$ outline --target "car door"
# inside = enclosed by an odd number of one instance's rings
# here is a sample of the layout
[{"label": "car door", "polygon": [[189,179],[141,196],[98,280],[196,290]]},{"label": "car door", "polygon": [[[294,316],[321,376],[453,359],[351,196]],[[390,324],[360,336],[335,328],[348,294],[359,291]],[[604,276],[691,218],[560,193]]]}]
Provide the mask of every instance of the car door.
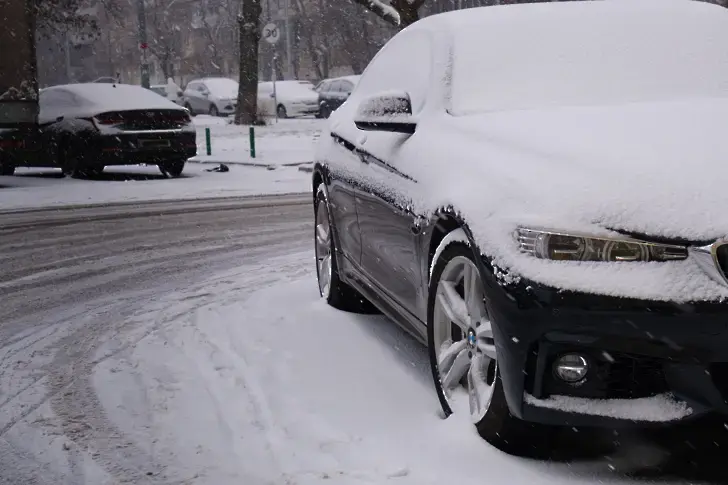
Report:
[{"label": "car door", "polygon": [[189,83],[186,87],[184,95],[185,101],[190,107],[193,112],[198,112],[197,104],[197,100],[196,100],[198,93],[197,89],[200,83],[194,81]]},{"label": "car door", "polygon": [[347,80],[341,80],[340,83],[339,90],[337,94],[337,100],[336,109],[340,106],[348,99],[351,94],[353,90],[354,84]]},{"label": "car door", "polygon": [[319,86],[318,92],[319,94],[319,107],[325,105],[330,106],[330,102],[329,95],[330,97],[329,89],[330,91],[331,81],[322,81]]},{"label": "car door", "polygon": [[197,88],[197,94],[196,98],[197,100],[197,110],[202,113],[208,113],[210,109],[210,91],[208,87],[204,83],[200,83]]},{"label": "car door", "polygon": [[[360,159],[359,179],[362,187],[356,190],[356,207],[361,235],[361,269],[367,277],[411,314],[422,318],[423,285],[420,261],[425,255],[419,254],[419,216],[412,211],[407,194],[411,192],[416,181],[408,174],[399,169],[398,157],[409,141],[410,135],[387,132],[359,131],[350,135],[352,144]],[[352,102],[346,113],[354,111],[358,101],[368,96],[394,90],[405,91],[410,94],[414,110],[422,110],[431,77],[432,52],[429,34],[414,31],[397,37],[374,59],[363,75]],[[405,63],[407,68],[392,73],[392,62],[399,64]]]},{"label": "car door", "polygon": [[341,80],[335,80],[331,82],[328,91],[328,105],[331,111],[336,110],[341,104],[340,100],[340,96]]}]

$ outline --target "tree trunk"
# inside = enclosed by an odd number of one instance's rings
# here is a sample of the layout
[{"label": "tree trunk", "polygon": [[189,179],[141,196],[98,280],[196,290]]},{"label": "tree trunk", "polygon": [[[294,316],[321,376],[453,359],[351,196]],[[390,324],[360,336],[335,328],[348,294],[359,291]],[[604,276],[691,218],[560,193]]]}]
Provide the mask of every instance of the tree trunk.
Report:
[{"label": "tree trunk", "polygon": [[239,50],[240,54],[239,71],[239,84],[238,101],[235,116],[235,124],[243,125],[257,124],[258,56],[259,43],[261,35],[260,30],[261,0],[242,0],[242,14],[238,17],[239,31]]}]

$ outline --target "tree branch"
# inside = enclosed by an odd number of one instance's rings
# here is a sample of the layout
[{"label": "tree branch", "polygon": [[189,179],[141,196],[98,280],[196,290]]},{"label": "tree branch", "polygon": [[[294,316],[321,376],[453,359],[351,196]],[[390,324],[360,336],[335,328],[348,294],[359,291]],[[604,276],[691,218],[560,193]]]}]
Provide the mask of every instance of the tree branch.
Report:
[{"label": "tree branch", "polygon": [[391,6],[384,3],[380,0],[351,0],[354,2],[365,7],[379,17],[395,26],[400,26],[400,16],[396,9]]}]

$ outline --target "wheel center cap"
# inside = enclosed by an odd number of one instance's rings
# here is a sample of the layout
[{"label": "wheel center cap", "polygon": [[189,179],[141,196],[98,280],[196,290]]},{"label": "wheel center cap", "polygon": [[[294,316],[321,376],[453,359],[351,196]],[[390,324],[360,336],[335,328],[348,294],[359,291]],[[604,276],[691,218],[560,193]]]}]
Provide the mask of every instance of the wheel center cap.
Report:
[{"label": "wheel center cap", "polygon": [[476,347],[476,337],[475,333],[471,328],[468,332],[467,338],[468,346],[472,348]]}]

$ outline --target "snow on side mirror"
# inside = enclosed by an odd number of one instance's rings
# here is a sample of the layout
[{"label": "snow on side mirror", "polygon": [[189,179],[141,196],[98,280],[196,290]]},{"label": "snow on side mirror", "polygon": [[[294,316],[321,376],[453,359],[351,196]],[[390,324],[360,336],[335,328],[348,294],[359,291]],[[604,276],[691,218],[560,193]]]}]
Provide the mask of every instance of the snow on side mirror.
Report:
[{"label": "snow on side mirror", "polygon": [[358,106],[354,121],[358,129],[365,131],[380,131],[411,134],[415,132],[417,124],[413,116],[410,96],[405,92],[385,92],[364,99]]}]

